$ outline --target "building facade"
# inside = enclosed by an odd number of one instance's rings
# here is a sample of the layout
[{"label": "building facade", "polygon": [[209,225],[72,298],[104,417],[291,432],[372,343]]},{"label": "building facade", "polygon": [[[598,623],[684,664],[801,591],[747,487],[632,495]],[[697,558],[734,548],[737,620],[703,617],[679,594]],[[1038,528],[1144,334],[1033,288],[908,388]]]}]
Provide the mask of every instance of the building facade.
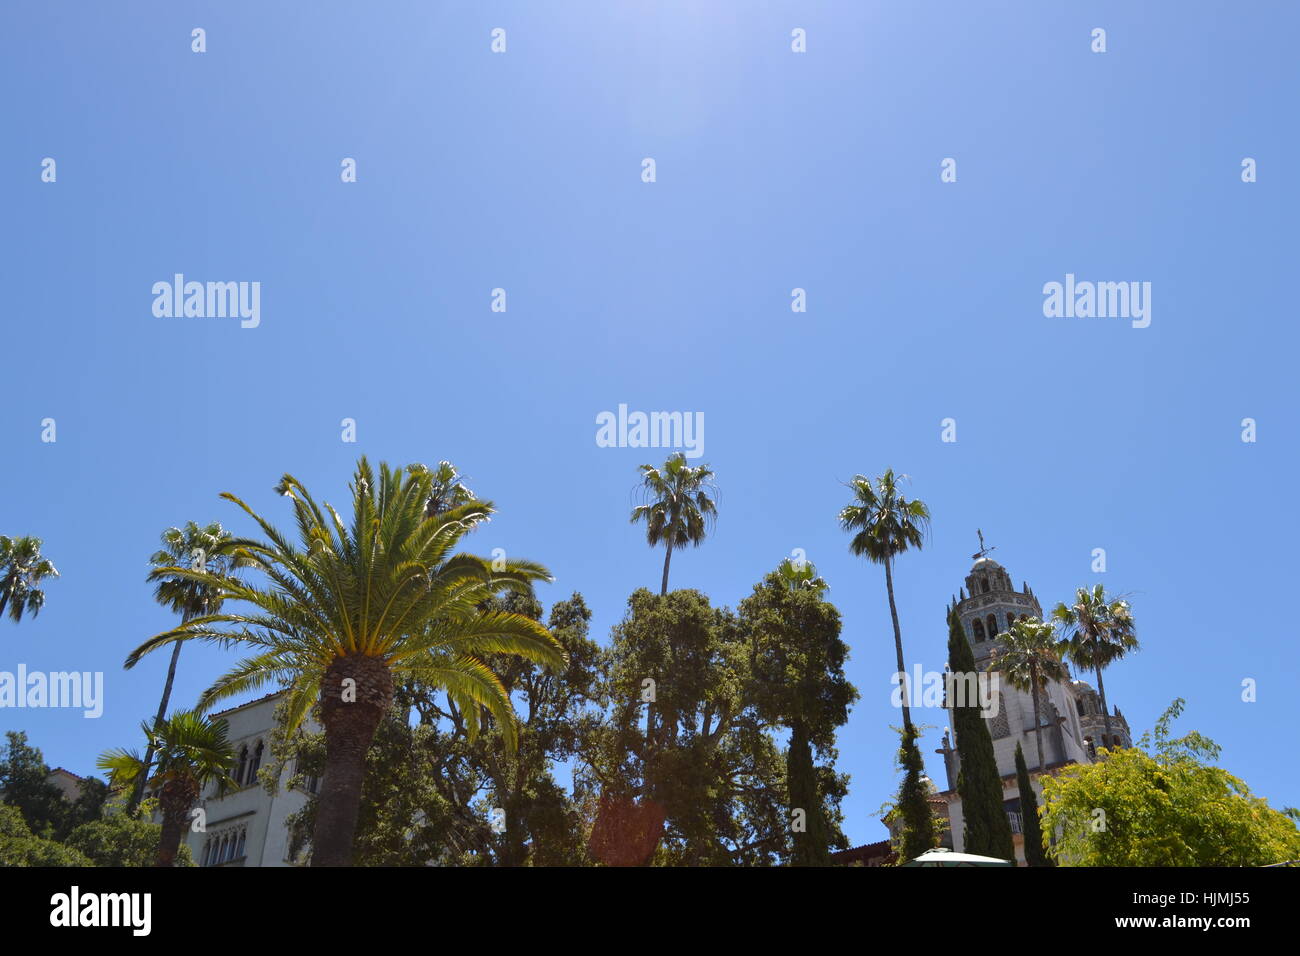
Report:
[{"label": "building facade", "polygon": [[[1068,679],[1049,683],[1039,701],[1043,762],[1039,767],[1032,696],[1002,680],[998,682],[998,705],[993,716],[985,718],[993,743],[998,771],[1002,778],[1004,807],[1011,823],[1018,864],[1024,861],[1019,792],[1015,768],[1015,750],[1020,744],[1041,807],[1041,787],[1037,777],[1070,764],[1090,764],[1098,761],[1098,748],[1131,747],[1130,729],[1117,707],[1111,718],[1110,736],[1105,735],[1105,720],[1096,691],[1083,680]],[[973,652],[977,671],[986,671],[998,646],[997,636],[1018,620],[1043,617],[1043,608],[1027,583],[1016,589],[1007,570],[985,555],[978,557],[953,604]],[[961,763],[950,730],[945,730],[939,754],[943,757],[947,783],[946,797],[954,850],[963,851],[963,820],[960,797],[955,790]]]},{"label": "building facade", "polygon": [[[299,865],[302,861],[290,858],[287,817],[305,806],[308,797],[301,791],[287,789],[286,784],[294,769],[291,765],[281,768],[276,794],[270,794],[257,778],[262,767],[271,765],[271,745],[276,726],[276,710],[284,693],[278,692],[211,716],[228,721],[228,737],[237,756],[233,777],[240,784],[236,790],[227,787],[224,791],[210,783],[205,789],[198,804],[204,810],[204,827],[202,831],[190,829],[184,838],[197,866],[266,867]],[[308,785],[314,792],[317,781],[309,781]]]}]

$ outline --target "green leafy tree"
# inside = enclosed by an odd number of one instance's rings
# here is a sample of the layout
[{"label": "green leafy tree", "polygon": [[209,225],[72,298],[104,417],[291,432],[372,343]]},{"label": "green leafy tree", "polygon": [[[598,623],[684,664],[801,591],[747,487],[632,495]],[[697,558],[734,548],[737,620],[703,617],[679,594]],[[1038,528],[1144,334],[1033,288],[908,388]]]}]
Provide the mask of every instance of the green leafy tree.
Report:
[{"label": "green leafy tree", "polygon": [[670,563],[673,551],[689,545],[697,547],[702,543],[717,515],[714,473],[707,465],[689,467],[685,454],[679,452],[669,457],[661,467],[645,464],[640,466],[645,502],[634,509],[631,516],[632,523],[645,522],[648,545],[653,548],[662,543],[665,549],[665,558],[660,595],[667,595]]},{"label": "green leafy tree", "polygon": [[173,714],[160,725],[142,724],[142,729],[157,756],[152,770],[138,753],[121,749],[106,751],[96,765],[109,772],[112,783],[120,787],[133,787],[140,776],[150,774],[145,787],[156,794],[162,818],[157,849],[156,867],[175,866],[180,845],[190,821],[190,812],[197,803],[204,787],[210,783],[231,787],[239,786],[230,776],[236,757],[227,737],[228,725],[224,719],[213,721],[194,711],[181,711]]},{"label": "green leafy tree", "polygon": [[[600,702],[607,715],[581,735],[582,760],[574,775],[578,798],[598,804],[591,839],[593,857],[602,862],[624,865],[649,862],[668,865],[769,865],[786,851],[789,820],[786,810],[783,761],[764,721],[744,695],[751,683],[748,644],[733,614],[712,608],[703,593],[683,589],[659,597],[642,588],[630,596],[625,618],[614,627],[602,667]],[[641,719],[642,708],[652,698],[657,718],[652,725]]]},{"label": "green leafy tree", "polygon": [[1073,605],[1060,603],[1051,614],[1062,633],[1061,648],[1067,658],[1080,668],[1093,670],[1096,675],[1107,743],[1113,739],[1110,712],[1107,706],[1102,672],[1112,663],[1139,649],[1132,612],[1127,600],[1108,598],[1101,583],[1091,589],[1078,587]]},{"label": "green leafy tree", "polygon": [[54,838],[62,827],[67,810],[62,791],[48,780],[51,770],[45,763],[41,751],[28,743],[26,733],[10,731],[6,733],[7,747],[0,764],[0,801],[18,810],[31,833],[40,838]]},{"label": "green leafy tree", "polygon": [[17,867],[85,867],[94,865],[88,858],[76,850],[50,839],[44,839],[33,833],[17,806],[0,805],[0,868]]},{"label": "green leafy tree", "polygon": [[[217,521],[201,527],[191,520],[183,528],[169,527],[161,536],[162,547],[149,558],[153,568],[148,579],[155,583],[155,601],[179,615],[183,622],[219,611],[222,602],[220,589],[213,584],[175,575],[168,569],[180,567],[209,572],[215,577],[224,579],[242,563],[238,557],[222,550],[231,541],[231,535]],[[162,694],[154,721],[156,726],[162,726],[169,704],[183,641],[176,641],[173,646]],[[139,775],[128,804],[128,810],[136,808],[143,797],[143,787],[154,757],[151,743],[144,756],[145,772]]]},{"label": "green leafy tree", "polygon": [[42,540],[31,536],[12,538],[0,534],[0,617],[7,613],[14,622],[20,622],[24,614],[35,617],[45,604],[45,593],[40,585],[45,579],[59,576],[53,564],[41,554]]},{"label": "green leafy tree", "polygon": [[942,822],[936,819],[928,802],[932,789],[924,773],[923,759],[916,741],[920,732],[915,728],[902,728],[900,732],[901,743],[897,760],[904,774],[891,816],[897,819],[900,826],[896,849],[899,864],[908,862],[939,845],[942,834]]},{"label": "green leafy tree", "polygon": [[[839,521],[843,530],[854,533],[849,548],[855,556],[863,556],[885,568],[887,592],[895,641],[897,672],[905,680],[906,673],[899,621],[893,586],[893,562],[900,555],[911,549],[921,549],[930,524],[930,514],[927,506],[920,500],[906,498],[899,483],[907,476],[897,476],[892,469],[888,469],[875,481],[858,474],[849,484],[855,498],[839,512]],[[904,727],[910,730],[912,726],[909,702],[905,693],[902,707]]]},{"label": "green leafy tree", "polygon": [[64,795],[64,791],[50,781],[51,769],[47,766],[39,749],[28,744],[26,734],[19,732],[6,732],[7,749],[0,761],[0,802],[17,807],[35,836],[61,842],[73,828],[84,822],[98,818],[107,795],[107,788],[102,781],[92,777],[81,779],[76,796],[70,799]]},{"label": "green leafy tree", "polygon": [[1027,865],[1031,867],[1041,867],[1055,865],[1045,852],[1039,816],[1037,797],[1031,782],[1020,743],[1016,744],[1015,762],[1021,811],[1024,854]]},{"label": "green leafy tree", "polygon": [[1210,762],[1218,759],[1220,747],[1195,731],[1179,738],[1170,738],[1170,724],[1181,715],[1185,702],[1179,697],[1155,724],[1154,736],[1145,733],[1135,748],[1113,750],[1104,761],[1089,765],[1072,765],[1052,776],[1043,776],[1044,830],[1057,836],[1049,852],[1063,866],[1260,866],[1300,859],[1300,834],[1294,821],[1253,795],[1243,781]]},{"label": "green leafy tree", "polygon": [[353,518],[350,527],[328,504],[321,508],[297,479],[285,474],[277,490],[291,500],[300,541],[298,546],[234,495],[224,494],[257,522],[266,540],[238,538],[227,547],[267,579],[265,585],[235,581],[187,568],[166,569],[170,574],[217,587],[220,598],[251,604],[253,612],[204,614],[147,641],[126,659],[130,668],[145,654],[176,641],[194,638],[247,648],[253,652],[200,696],[200,709],[275,682],[288,688],[285,731],[291,733],[318,702],[326,753],[312,844],[312,865],[350,865],[368,751],[379,724],[393,703],[395,676],[443,688],[457,703],[470,735],[478,735],[481,707],[494,717],[511,747],[515,742],[515,718],[509,693],[482,659],[489,654],[515,654],[551,668],[564,667],[563,651],[543,625],[522,615],[481,609],[484,603],[504,591],[529,589],[533,580],[550,578],[543,566],[520,560],[494,562],[453,551],[462,536],[493,513],[491,503],[476,501],[428,516],[436,476],[422,464],[396,469],[381,464],[378,480],[363,456],[351,484]]},{"label": "green leafy tree", "polygon": [[749,634],[753,693],[757,713],[764,719],[789,728],[790,736],[786,754],[787,812],[803,814],[802,826],[792,829],[791,864],[805,866],[830,866],[830,849],[846,845],[843,835],[831,821],[838,813],[838,805],[828,806],[828,795],[819,788],[820,772],[814,760],[814,749],[825,765],[834,766],[836,729],[847,722],[849,708],[859,695],[843,672],[849,649],[840,638],[841,622],[837,608],[823,598],[827,587],[810,562],[786,560],[762,581],[739,606],[741,626]]},{"label": "green leafy tree", "polygon": [[[161,826],[142,819],[136,819],[126,813],[116,813],[97,820],[86,822],[73,829],[64,843],[67,847],[80,853],[88,859],[91,865],[102,867],[148,867],[156,864],[161,837]],[[188,846],[183,843],[179,846],[173,866],[187,867],[195,865]]]},{"label": "green leafy tree", "polygon": [[949,669],[964,691],[962,700],[949,700],[960,766],[956,787],[961,798],[964,833],[963,845],[967,852],[1007,860],[1014,859],[1014,845],[1009,821],[1003,805],[1003,789],[991,735],[973,686],[978,677],[973,654],[956,610],[950,608],[948,616],[949,633],[948,652]]},{"label": "green leafy tree", "polygon": [[1058,643],[1053,626],[1033,618],[1016,621],[1008,630],[997,635],[998,646],[994,650],[989,670],[998,672],[1014,687],[1029,694],[1032,699],[1037,751],[1037,768],[1041,771],[1044,767],[1040,702],[1049,683],[1065,680],[1069,673],[1060,658]]}]

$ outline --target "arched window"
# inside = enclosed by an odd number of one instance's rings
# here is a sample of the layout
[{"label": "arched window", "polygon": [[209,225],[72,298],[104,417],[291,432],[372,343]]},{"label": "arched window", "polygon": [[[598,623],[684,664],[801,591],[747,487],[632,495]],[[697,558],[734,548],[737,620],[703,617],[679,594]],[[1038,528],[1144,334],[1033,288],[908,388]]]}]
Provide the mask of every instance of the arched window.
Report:
[{"label": "arched window", "polygon": [[1016,617],[1014,613],[1008,613],[1007,617],[1008,623],[1008,631],[1012,628],[1016,622]]},{"label": "arched window", "polygon": [[984,627],[982,621],[976,617],[973,622],[973,637],[975,642],[982,642],[986,640]]},{"label": "arched window", "polygon": [[210,838],[205,842],[201,857],[200,866],[208,866],[212,849],[212,842]]},{"label": "arched window", "polygon": [[248,761],[249,753],[247,745],[243,745],[240,750],[237,770],[234,776],[234,780],[241,785],[245,782],[245,774]]},{"label": "arched window", "polygon": [[239,859],[243,857],[245,853],[246,831],[242,829],[239,834],[235,851],[234,858]]},{"label": "arched window", "polygon": [[988,593],[990,590],[989,580],[988,580],[987,576],[982,576],[981,579],[982,593]]},{"label": "arched window", "polygon": [[994,640],[999,632],[997,624],[996,616],[993,614],[989,614],[987,618],[987,626],[990,640]]},{"label": "arched window", "polygon": [[255,784],[264,749],[264,743],[259,739],[252,757],[248,770],[247,778],[244,782],[249,785]]}]

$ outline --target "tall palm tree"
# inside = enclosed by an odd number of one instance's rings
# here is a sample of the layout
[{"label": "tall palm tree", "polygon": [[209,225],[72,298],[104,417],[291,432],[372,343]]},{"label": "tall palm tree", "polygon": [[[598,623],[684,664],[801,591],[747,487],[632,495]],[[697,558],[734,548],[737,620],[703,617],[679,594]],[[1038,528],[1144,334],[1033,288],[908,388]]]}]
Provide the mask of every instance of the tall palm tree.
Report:
[{"label": "tall palm tree", "polygon": [[[930,513],[923,501],[906,498],[899,485],[908,476],[898,475],[890,468],[874,481],[860,474],[848,483],[854,494],[854,499],[839,512],[839,520],[843,530],[855,532],[850,544],[850,551],[857,556],[865,556],[874,563],[884,564],[888,597],[894,633],[897,666],[900,679],[906,681],[906,674],[899,621],[893,588],[892,565],[895,558],[908,550],[921,548],[930,525]],[[908,694],[904,694],[902,710],[905,731],[910,734],[912,730]]]},{"label": "tall palm tree", "polygon": [[[160,604],[178,614],[183,622],[219,610],[221,603],[218,589],[209,584],[175,576],[167,570],[176,566],[187,566],[192,569],[207,570],[220,577],[228,575],[241,564],[233,555],[222,553],[221,548],[231,540],[231,535],[217,521],[201,527],[191,520],[182,528],[171,527],[161,534],[162,548],[149,558],[153,568],[147,579],[156,582],[155,598]],[[177,641],[174,645],[159,706],[155,718],[155,725],[161,725],[168,707],[183,642]],[[151,740],[144,756],[145,770],[138,777],[128,805],[131,810],[141,802],[155,747]]]},{"label": "tall palm tree", "polygon": [[633,509],[631,520],[633,524],[643,521],[647,524],[647,543],[652,548],[663,542],[666,551],[660,596],[667,594],[670,564],[673,551],[689,544],[696,547],[702,543],[717,515],[714,473],[707,465],[689,467],[684,453],[678,452],[668,458],[661,468],[646,464],[639,466],[642,477],[642,489],[647,501]]},{"label": "tall palm tree", "polygon": [[20,622],[25,612],[34,618],[44,605],[45,593],[39,586],[42,580],[59,576],[53,564],[41,554],[42,539],[28,536],[13,538],[0,535],[0,617],[7,612],[14,622]]},{"label": "tall palm tree", "polygon": [[228,786],[236,785],[230,774],[236,757],[227,736],[228,726],[224,719],[213,721],[194,711],[179,711],[160,723],[141,725],[152,751],[156,753],[157,763],[151,777],[149,763],[135,752],[118,749],[104,752],[96,766],[109,772],[111,782],[117,786],[135,786],[141,778],[147,778],[147,787],[158,795],[162,824],[156,867],[173,867],[192,810],[209,781]]},{"label": "tall palm tree", "polygon": [[1043,747],[1041,738],[1040,695],[1049,683],[1066,679],[1069,673],[1060,658],[1060,651],[1053,626],[1034,618],[1028,618],[1014,623],[1010,629],[997,635],[999,645],[987,669],[999,672],[1014,687],[1032,696],[1038,761],[1037,770],[1044,767]]},{"label": "tall palm tree", "polygon": [[1106,595],[1102,584],[1096,584],[1091,590],[1085,587],[1077,588],[1075,602],[1067,606],[1063,601],[1053,610],[1052,617],[1062,633],[1061,649],[1066,657],[1082,669],[1092,669],[1096,674],[1107,742],[1112,741],[1110,714],[1106,701],[1102,671],[1112,663],[1140,649],[1130,605],[1124,599],[1112,599]]},{"label": "tall palm tree", "polygon": [[170,573],[217,587],[221,598],[251,604],[250,613],[208,613],[147,640],[126,659],[130,668],[145,654],[176,641],[197,638],[253,652],[200,695],[199,709],[275,682],[287,688],[285,733],[295,730],[317,702],[327,750],[313,838],[312,866],[350,865],[366,756],[378,724],[394,700],[394,678],[407,677],[444,690],[463,713],[470,736],[478,734],[481,706],[498,722],[508,746],[515,747],[517,726],[510,696],[481,658],[494,653],[515,654],[555,670],[566,664],[562,647],[542,624],[523,615],[484,607],[488,599],[507,591],[524,591],[550,574],[539,564],[517,560],[494,564],[478,556],[452,553],[462,535],[494,513],[490,502],[472,501],[428,518],[426,505],[434,491],[434,474],[422,464],[393,469],[383,463],[378,479],[365,457],[358,462],[351,489],[353,517],[349,526],[328,503],[321,508],[297,479],[286,474],[276,490],[291,499],[300,544],[296,544],[233,494],[222,494],[258,523],[266,541],[238,537],[226,547],[267,578],[263,585],[178,567]]}]

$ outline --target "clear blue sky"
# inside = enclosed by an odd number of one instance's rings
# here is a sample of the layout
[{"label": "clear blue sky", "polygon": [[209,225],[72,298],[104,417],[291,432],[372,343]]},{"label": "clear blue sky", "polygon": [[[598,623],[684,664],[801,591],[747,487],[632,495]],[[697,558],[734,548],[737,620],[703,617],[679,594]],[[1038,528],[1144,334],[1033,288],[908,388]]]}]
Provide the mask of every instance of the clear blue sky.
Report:
[{"label": "clear blue sky", "polygon": [[[0,11],[0,158],[5,398],[0,404],[0,533],[39,535],[61,574],[39,619],[0,624],[0,669],[106,671],[107,712],[94,722],[73,711],[0,711],[0,729],[25,728],[50,763],[86,773],[102,749],[135,742],[137,724],[156,707],[166,655],[124,673],[124,654],[170,622],[143,579],[160,531],[190,519],[252,530],[217,493],[232,490],[280,522],[290,515],[271,487],[289,470],[320,496],[340,502],[357,453],[398,463],[452,459],[501,513],[473,544],[546,562],[557,576],[544,602],[582,591],[603,641],[636,586],[657,586],[662,558],[627,521],[636,465],[663,452],[596,447],[595,415],[618,407],[705,412],[705,459],[719,473],[721,519],[703,548],[674,557],[672,582],[733,606],[792,549],[802,547],[832,585],[861,698],[840,738],[841,767],[852,774],[846,829],[855,843],[884,837],[876,812],[893,790],[892,638],[881,570],[851,556],[834,519],[853,473],[903,470],[935,514],[932,540],[896,567],[907,659],[942,669],[945,604],[963,581],[981,527],[1010,573],[1050,604],[1097,580],[1131,595],[1144,650],[1106,674],[1108,694],[1139,733],[1178,695],[1189,701],[1183,722],[1224,745],[1223,764],[1278,806],[1300,804],[1293,752],[1297,720],[1295,294],[1297,7],[1290,3],[561,3],[6,3]],[[180,272],[193,279],[261,281],[261,324],[153,317],[151,286]],[[1152,323],[1044,317],[1042,286],[1065,277],[1152,282]],[[187,704],[232,657],[194,645],[183,652],[175,700]],[[927,752],[937,745],[944,714],[928,711]],[[508,53],[488,52],[493,27],[507,29]],[[508,313],[489,312],[492,288],[507,289]],[[342,158],[357,159],[359,182],[340,183]],[[357,419],[359,443],[340,442],[342,418]],[[808,313],[790,312],[792,288],[807,289]],[[944,157],[958,160],[958,182],[939,182]],[[1258,160],[1258,183],[1241,182],[1242,158]],[[794,27],[807,30],[808,53],[789,52]],[[1092,28],[1107,29],[1107,53],[1090,52]],[[42,158],[57,159],[57,183],[40,182]],[[207,53],[191,53],[191,28],[207,30]],[[658,182],[640,182],[642,158],[656,158]],[[1240,441],[1242,418],[1258,420],[1258,442]],[[1258,702],[1240,701],[1242,679],[1258,680]],[[1105,576],[1089,570],[1095,547],[1109,554]],[[957,420],[957,443],[939,441],[945,417]],[[45,417],[57,419],[57,443],[40,442]]]}]

